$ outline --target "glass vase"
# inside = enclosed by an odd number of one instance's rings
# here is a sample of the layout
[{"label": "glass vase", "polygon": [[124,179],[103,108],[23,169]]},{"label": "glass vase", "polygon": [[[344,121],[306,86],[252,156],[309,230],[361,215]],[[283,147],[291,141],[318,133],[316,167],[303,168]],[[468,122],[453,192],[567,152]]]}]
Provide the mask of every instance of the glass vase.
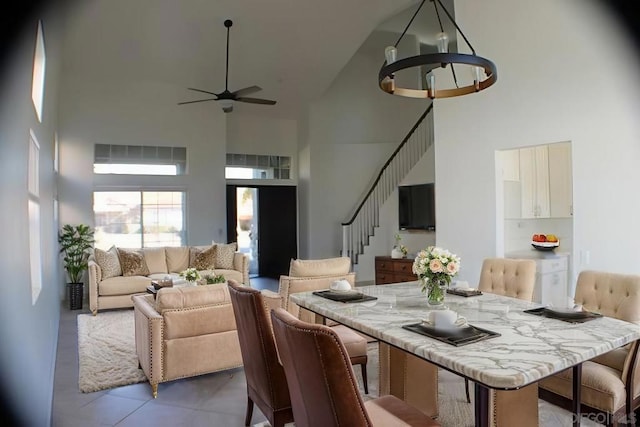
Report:
[{"label": "glass vase", "polygon": [[426,292],[428,305],[431,307],[440,307],[444,305],[444,300],[447,286],[447,282],[444,280],[437,280],[427,281],[426,286]]}]

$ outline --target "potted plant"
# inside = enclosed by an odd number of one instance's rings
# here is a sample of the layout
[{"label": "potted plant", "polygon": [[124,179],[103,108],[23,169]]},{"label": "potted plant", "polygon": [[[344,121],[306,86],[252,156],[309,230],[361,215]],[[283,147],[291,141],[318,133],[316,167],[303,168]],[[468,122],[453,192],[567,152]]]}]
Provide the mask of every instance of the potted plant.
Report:
[{"label": "potted plant", "polygon": [[88,269],[88,264],[89,250],[93,247],[94,241],[94,231],[88,225],[82,224],[77,225],[65,224],[58,235],[58,242],[60,246],[60,253],[63,254],[63,263],[69,279],[68,285],[69,291],[70,309],[82,309],[83,291],[83,284],[82,280],[84,272]]}]

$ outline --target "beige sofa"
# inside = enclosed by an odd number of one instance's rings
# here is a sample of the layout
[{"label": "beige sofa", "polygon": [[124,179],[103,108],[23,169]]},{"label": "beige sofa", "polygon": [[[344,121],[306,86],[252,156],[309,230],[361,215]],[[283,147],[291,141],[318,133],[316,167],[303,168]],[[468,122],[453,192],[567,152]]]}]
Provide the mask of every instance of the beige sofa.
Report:
[{"label": "beige sofa", "polygon": [[[89,307],[94,316],[102,309],[124,308],[133,306],[131,296],[145,293],[152,280],[160,280],[168,276],[172,278],[176,286],[187,282],[178,274],[194,265],[194,257],[208,250],[211,251],[212,245],[206,246],[189,246],[146,248],[133,250],[113,247],[107,251],[96,249],[89,259]],[[200,276],[221,274],[227,279],[233,279],[242,284],[249,285],[249,260],[247,255],[239,252],[233,252],[228,266],[233,268],[199,268]],[[140,257],[140,268],[132,270],[129,262],[122,257],[123,253],[136,255]]]},{"label": "beige sofa", "polygon": [[164,288],[159,290],[155,300],[153,295],[137,295],[130,297],[134,306],[136,351],[140,365],[151,385],[153,397],[157,397],[158,383],[239,367],[243,364],[237,329],[228,287],[226,282],[204,286]]}]

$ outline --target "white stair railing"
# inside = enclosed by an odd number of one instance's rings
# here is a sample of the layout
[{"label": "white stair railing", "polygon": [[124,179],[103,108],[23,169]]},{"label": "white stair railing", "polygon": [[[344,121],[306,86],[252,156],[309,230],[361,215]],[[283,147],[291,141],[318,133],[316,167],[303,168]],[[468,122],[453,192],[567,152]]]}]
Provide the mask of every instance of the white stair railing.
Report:
[{"label": "white stair railing", "polygon": [[379,226],[379,212],[382,205],[397,187],[413,167],[433,144],[434,138],[432,112],[433,104],[431,104],[418,120],[384,165],[370,188],[348,221],[342,223],[343,238],[342,251],[342,256],[349,256],[353,265],[358,264],[358,256],[364,253],[364,248],[369,245],[369,238],[374,235],[375,228]]}]

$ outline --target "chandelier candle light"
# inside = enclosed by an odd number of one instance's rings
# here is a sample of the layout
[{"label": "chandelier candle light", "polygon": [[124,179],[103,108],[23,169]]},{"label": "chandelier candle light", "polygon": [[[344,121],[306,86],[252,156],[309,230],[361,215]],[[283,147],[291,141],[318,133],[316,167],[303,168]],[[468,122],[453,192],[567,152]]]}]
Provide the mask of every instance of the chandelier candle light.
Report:
[{"label": "chandelier candle light", "polygon": [[431,246],[426,249],[419,252],[416,257],[412,269],[413,273],[418,276],[422,292],[427,293],[428,302],[430,306],[443,306],[445,290],[450,284],[453,277],[457,275],[460,267],[460,258],[447,250],[435,246]]},{"label": "chandelier candle light", "polygon": [[[385,49],[385,56],[386,60],[379,72],[379,87],[384,91],[390,94],[415,98],[444,98],[464,95],[481,91],[493,85],[497,79],[497,69],[493,62],[477,55],[469,41],[440,0],[430,0],[434,5],[435,13],[438,19],[440,31],[436,36],[436,41],[438,53],[422,54],[397,60],[397,47],[424,4],[426,0],[423,0],[395,44]],[[449,37],[444,31],[438,7],[442,9],[453,25],[460,34],[470,50],[472,54],[448,53]],[[427,90],[398,87],[394,79],[394,74],[399,71],[419,67],[425,72],[424,81]],[[455,87],[451,88],[438,88],[434,70],[447,67],[451,69],[453,80]],[[468,67],[471,71],[472,84],[459,86],[454,64]]]}]

